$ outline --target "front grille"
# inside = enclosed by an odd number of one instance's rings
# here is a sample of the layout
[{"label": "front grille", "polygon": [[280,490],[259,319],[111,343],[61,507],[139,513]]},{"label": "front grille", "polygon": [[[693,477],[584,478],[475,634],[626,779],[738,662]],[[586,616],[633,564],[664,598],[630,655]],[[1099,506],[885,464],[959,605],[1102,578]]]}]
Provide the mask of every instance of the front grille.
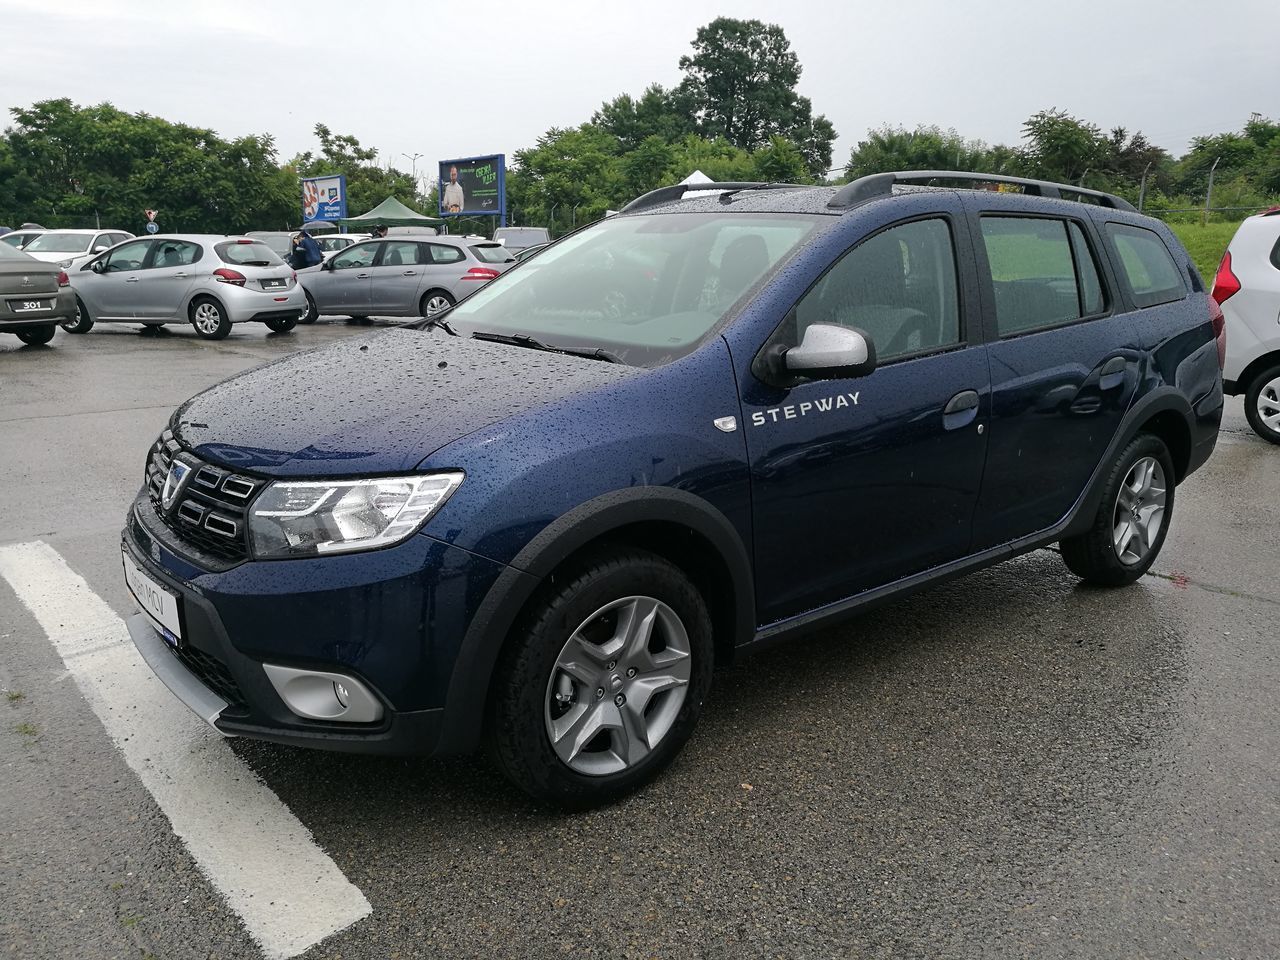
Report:
[{"label": "front grille", "polygon": [[[248,505],[266,481],[245,476],[205,462],[182,450],[171,431],[166,429],[153,446],[149,456],[146,471],[146,484],[149,496],[161,521],[182,540],[206,553],[223,560],[237,562],[248,557],[247,532]],[[180,478],[173,478],[180,491],[167,510],[162,502],[165,486],[169,480],[175,460],[189,471]]]},{"label": "front grille", "polygon": [[239,711],[246,709],[246,702],[236,682],[224,664],[215,657],[189,645],[185,644],[177,648],[170,648],[187,669],[192,673],[207,687],[217,694],[228,703],[228,709]]}]

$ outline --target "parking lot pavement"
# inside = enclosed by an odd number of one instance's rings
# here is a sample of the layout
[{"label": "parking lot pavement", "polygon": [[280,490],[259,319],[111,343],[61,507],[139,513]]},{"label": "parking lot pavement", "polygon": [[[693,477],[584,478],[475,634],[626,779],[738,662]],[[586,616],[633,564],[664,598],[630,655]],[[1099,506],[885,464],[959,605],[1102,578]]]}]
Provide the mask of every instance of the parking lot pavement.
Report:
[{"label": "parking lot pavement", "polygon": [[[533,809],[480,759],[434,762],[349,757],[232,740],[229,755],[298,821],[373,912],[302,952],[304,958],[466,957],[1275,957],[1280,946],[1280,775],[1277,771],[1280,591],[1274,572],[1280,535],[1280,453],[1248,432],[1238,402],[1231,402],[1218,452],[1178,492],[1172,533],[1154,573],[1122,592],[1080,588],[1050,549],[953,582],[745,660],[717,677],[700,730],[672,769],[641,794],[606,809],[565,817]],[[145,725],[133,728],[142,746],[113,743],[114,724],[130,720],[128,689],[96,706],[85,699],[81,667],[66,660],[54,638],[80,635],[75,605],[34,607],[0,577],[0,957],[155,958],[288,956],[290,949],[262,937],[194,847],[174,834],[179,817],[156,801]],[[241,368],[368,329],[324,322],[280,336],[250,326],[215,344],[183,328],[156,337],[107,326],[36,349],[0,341],[0,553],[39,540],[118,617],[133,612],[119,573],[118,531],[149,445],[178,401]],[[280,416],[306,398],[280,397]],[[278,862],[280,890],[295,865]],[[180,780],[168,802],[185,802]]]}]

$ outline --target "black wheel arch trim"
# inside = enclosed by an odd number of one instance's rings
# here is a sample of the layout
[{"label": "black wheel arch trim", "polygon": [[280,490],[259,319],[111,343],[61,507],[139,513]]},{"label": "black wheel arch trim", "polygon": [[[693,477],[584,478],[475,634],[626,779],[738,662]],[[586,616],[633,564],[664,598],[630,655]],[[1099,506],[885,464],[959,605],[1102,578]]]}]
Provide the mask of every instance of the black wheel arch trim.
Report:
[{"label": "black wheel arch trim", "polygon": [[734,588],[732,633],[735,646],[747,643],[755,633],[754,593],[749,554],[735,528],[723,514],[704,499],[676,488],[648,487],[615,491],[587,501],[550,523],[523,548],[490,589],[471,620],[454,663],[443,714],[437,754],[450,755],[469,752],[479,745],[484,727],[490,683],[499,656],[514,624],[532,595],[562,563],[589,544],[626,527],[647,522],[661,522],[685,526],[703,537],[721,557]]}]

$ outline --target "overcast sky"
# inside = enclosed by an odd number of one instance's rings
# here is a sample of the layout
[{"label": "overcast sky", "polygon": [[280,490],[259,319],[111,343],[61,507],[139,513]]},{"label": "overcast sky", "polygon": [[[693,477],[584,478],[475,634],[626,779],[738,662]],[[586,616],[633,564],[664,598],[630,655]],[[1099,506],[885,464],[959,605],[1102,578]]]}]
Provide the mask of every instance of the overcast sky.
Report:
[{"label": "overcast sky", "polygon": [[793,0],[783,3],[693,0],[620,3],[572,1],[487,3],[377,2],[129,3],[106,0],[0,0],[0,108],[65,96],[82,105],[103,102],[218,131],[224,137],[263,132],[275,135],[282,160],[316,145],[311,131],[318,121],[357,138],[406,170],[417,152],[419,174],[436,159],[513,151],[532,144],[549,127],[581,124],[607,97],[681,79],[677,64],[699,27],[720,14],[781,24],[804,68],[799,88],[834,124],[839,135],[832,163],[841,163],[870,127],[934,123],[989,142],[1018,143],[1021,123],[1035,110],[1057,106],[1106,128],[1124,124],[1178,155],[1194,135],[1239,129],[1253,111],[1280,118],[1280,0],[1078,0],[1072,4],[1031,0],[918,0],[910,4]]}]

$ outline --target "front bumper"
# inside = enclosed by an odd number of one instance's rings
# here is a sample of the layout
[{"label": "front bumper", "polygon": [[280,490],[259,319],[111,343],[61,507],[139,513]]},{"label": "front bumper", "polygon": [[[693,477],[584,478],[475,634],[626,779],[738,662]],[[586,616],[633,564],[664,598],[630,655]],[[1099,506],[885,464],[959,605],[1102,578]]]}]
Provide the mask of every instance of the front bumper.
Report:
[{"label": "front bumper", "polygon": [[76,308],[75,295],[70,287],[60,287],[55,298],[49,293],[29,296],[33,299],[55,299],[52,309],[36,313],[16,312],[9,307],[8,301],[26,299],[22,294],[0,294],[0,332],[9,332],[71,321],[76,318]]},{"label": "front bumper", "polygon": [[[173,648],[143,613],[129,621],[130,632],[139,651],[169,690],[222,733],[348,752],[427,755],[451,751],[440,739],[447,689],[473,607],[485,596],[504,567],[420,534],[396,547],[368,553],[300,560],[247,561],[218,572],[200,567],[192,553],[157,517],[148,499],[140,497],[131,511],[121,546],[146,574],[180,598],[182,645]],[[384,709],[381,719],[369,725],[308,720],[290,711],[267,676],[263,663],[344,674],[355,678],[372,691]]]}]

